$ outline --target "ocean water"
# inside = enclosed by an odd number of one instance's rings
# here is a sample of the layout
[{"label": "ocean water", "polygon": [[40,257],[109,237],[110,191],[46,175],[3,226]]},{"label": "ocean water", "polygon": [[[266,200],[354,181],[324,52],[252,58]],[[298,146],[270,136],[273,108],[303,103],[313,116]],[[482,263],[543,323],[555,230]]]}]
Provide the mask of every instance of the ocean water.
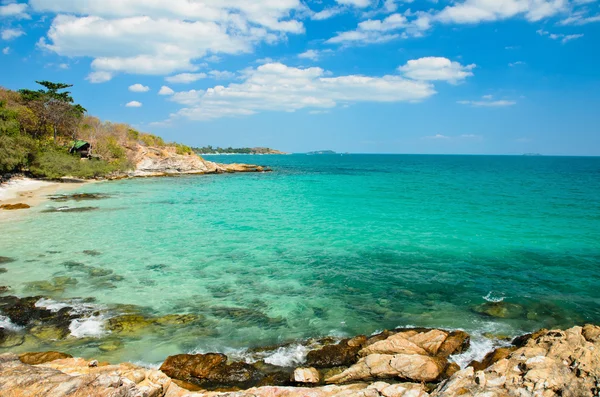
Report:
[{"label": "ocean water", "polygon": [[[78,191],[109,194],[104,200],[60,203],[48,202],[12,222],[0,222],[0,254],[17,260],[0,266],[8,270],[0,276],[0,285],[9,285],[18,296],[42,295],[49,299],[40,305],[74,305],[87,316],[71,325],[71,341],[46,342],[43,346],[99,359],[159,363],[171,353],[219,351],[238,355],[243,349],[330,335],[342,337],[402,326],[460,328],[479,336],[503,338],[543,327],[562,327],[589,322],[600,323],[600,158],[465,156],[358,155],[293,155],[285,156],[210,156],[211,161],[257,163],[273,167],[273,173],[200,176],[126,180],[85,185]],[[204,316],[202,325],[182,326],[174,330],[148,332],[125,338],[122,347],[108,353],[97,348],[102,339],[114,337],[106,330],[106,319],[132,308],[153,316],[190,313]],[[295,344],[275,352],[271,361],[302,360],[304,348]],[[70,276],[69,284],[52,292],[36,290],[34,282]],[[59,206],[99,208],[89,212],[41,212]],[[481,313],[493,300],[509,309],[498,316]],[[479,338],[481,346],[489,347],[489,340]],[[29,341],[19,349],[34,349]],[[86,271],[70,262],[84,263]]]}]

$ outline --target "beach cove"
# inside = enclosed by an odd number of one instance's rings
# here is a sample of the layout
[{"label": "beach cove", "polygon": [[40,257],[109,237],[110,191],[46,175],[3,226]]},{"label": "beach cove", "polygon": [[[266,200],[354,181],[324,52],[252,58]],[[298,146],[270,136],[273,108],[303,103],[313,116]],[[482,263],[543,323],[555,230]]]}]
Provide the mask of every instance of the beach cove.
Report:
[{"label": "beach cove", "polygon": [[[114,363],[129,361],[156,368],[169,356],[184,353],[226,353],[229,359],[291,367],[303,365],[314,340],[330,337],[332,342],[400,327],[423,327],[466,330],[470,336],[470,349],[451,359],[463,367],[522,334],[544,328],[562,328],[600,322],[597,278],[591,277],[598,260],[598,159],[583,158],[437,156],[262,156],[259,162],[276,170],[272,173],[234,174],[120,180],[77,187],[20,214],[17,222],[3,222],[0,240],[5,296],[31,297],[25,306],[62,314],[61,319],[19,325],[4,316],[2,326],[20,336],[0,351],[18,353],[53,350]],[[83,211],[70,213],[55,210],[64,206]],[[90,194],[79,201],[71,194]]]}]

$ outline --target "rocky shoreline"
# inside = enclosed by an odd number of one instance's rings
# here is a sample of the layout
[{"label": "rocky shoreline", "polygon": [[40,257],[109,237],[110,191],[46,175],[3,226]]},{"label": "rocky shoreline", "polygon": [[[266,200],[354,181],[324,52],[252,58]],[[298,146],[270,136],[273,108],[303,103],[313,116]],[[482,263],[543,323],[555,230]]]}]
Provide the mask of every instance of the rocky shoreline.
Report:
[{"label": "rocky shoreline", "polygon": [[[462,331],[416,328],[385,331],[368,337],[363,335],[339,341],[331,338],[319,340],[316,348],[308,352],[305,362],[300,366],[280,367],[261,360],[253,363],[232,360],[222,353],[182,354],[168,357],[158,370],[140,367],[129,363],[116,365],[72,357],[63,353],[53,352],[13,354],[8,352],[0,356],[0,395],[5,396],[120,396],[211,397],[216,396],[239,397],[380,397],[529,396],[594,397],[600,390],[600,326],[586,325],[563,330],[543,330],[515,338],[508,347],[501,347],[487,354],[481,362],[474,361],[462,370],[451,358],[469,348],[470,336]],[[19,318],[19,313],[26,313],[39,319],[50,314],[9,307],[5,303],[3,310],[12,320],[26,324],[26,318]],[[173,318],[154,321],[170,321],[176,325],[186,318]],[[121,318],[118,326],[127,328],[131,323]],[[53,321],[59,322],[66,314],[59,311]],[[4,344],[9,333],[2,332],[0,339]]]}]

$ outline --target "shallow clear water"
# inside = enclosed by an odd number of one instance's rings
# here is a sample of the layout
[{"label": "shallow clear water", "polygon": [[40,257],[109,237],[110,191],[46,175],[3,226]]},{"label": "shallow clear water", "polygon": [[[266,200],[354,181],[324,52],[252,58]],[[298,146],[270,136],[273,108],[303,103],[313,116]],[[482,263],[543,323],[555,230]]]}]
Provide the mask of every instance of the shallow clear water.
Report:
[{"label": "shallow clear water", "polygon": [[[361,155],[285,156],[238,156],[209,157],[211,161],[258,163],[274,167],[274,173],[224,175],[125,180],[84,186],[80,191],[111,194],[109,199],[88,202],[48,203],[16,222],[0,222],[0,255],[18,259],[4,266],[9,272],[0,275],[0,285],[10,285],[19,296],[37,294],[27,283],[67,275],[78,282],[50,295],[53,300],[94,297],[99,307],[127,304],[143,306],[148,314],[197,313],[207,317],[203,327],[185,327],[168,335],[157,333],[128,339],[124,348],[110,353],[100,352],[90,339],[63,348],[74,354],[158,363],[168,355],[187,351],[224,351],[327,335],[352,335],[405,325],[461,328],[472,332],[511,335],[538,328],[600,321],[600,158]],[[476,313],[473,308],[486,302],[484,298],[522,305],[515,318],[497,318]],[[64,264],[70,260],[113,272],[124,280],[95,276]],[[77,213],[38,213],[41,209],[63,205],[100,207],[97,211]],[[85,326],[101,333],[103,317]],[[97,257],[83,254],[85,249],[99,251]]]}]

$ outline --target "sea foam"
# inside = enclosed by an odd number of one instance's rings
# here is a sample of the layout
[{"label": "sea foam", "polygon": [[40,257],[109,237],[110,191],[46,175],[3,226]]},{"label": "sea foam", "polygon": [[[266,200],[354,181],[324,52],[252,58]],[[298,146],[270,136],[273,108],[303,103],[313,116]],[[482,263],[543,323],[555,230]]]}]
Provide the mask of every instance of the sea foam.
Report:
[{"label": "sea foam", "polygon": [[80,299],[74,299],[66,301],[57,301],[50,299],[42,298],[36,302],[35,306],[47,309],[53,312],[57,312],[65,308],[71,308],[70,314],[83,316],[70,322],[69,328],[71,335],[77,338],[92,337],[103,337],[107,332],[104,327],[107,316],[100,314],[96,314],[105,307],[88,303]]}]

